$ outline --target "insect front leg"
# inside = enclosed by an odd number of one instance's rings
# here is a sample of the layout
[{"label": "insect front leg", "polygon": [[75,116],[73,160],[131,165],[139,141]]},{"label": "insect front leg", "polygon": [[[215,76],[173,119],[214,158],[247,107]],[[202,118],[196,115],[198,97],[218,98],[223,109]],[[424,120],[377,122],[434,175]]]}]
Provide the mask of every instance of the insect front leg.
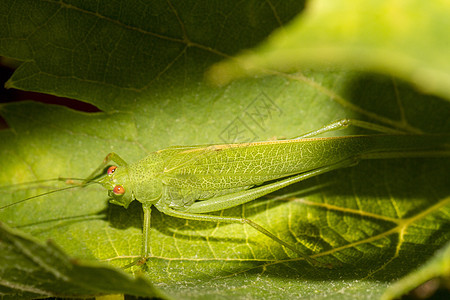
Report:
[{"label": "insect front leg", "polygon": [[113,152],[112,152],[107,155],[103,161],[87,178],[83,183],[84,184],[90,181],[94,178],[107,166],[110,161],[114,161],[115,162],[120,166],[127,166],[128,164],[117,154]]}]

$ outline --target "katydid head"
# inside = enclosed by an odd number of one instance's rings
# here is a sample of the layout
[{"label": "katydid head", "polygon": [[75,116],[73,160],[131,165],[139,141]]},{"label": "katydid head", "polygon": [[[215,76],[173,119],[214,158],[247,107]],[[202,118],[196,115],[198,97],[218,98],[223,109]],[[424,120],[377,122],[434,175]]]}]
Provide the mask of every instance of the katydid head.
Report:
[{"label": "katydid head", "polygon": [[103,178],[98,181],[102,186],[108,190],[108,195],[112,198],[109,203],[122,206],[126,208],[129,206],[130,202],[134,201],[132,192],[128,184],[128,171],[126,167],[112,166],[108,168],[107,175]]}]

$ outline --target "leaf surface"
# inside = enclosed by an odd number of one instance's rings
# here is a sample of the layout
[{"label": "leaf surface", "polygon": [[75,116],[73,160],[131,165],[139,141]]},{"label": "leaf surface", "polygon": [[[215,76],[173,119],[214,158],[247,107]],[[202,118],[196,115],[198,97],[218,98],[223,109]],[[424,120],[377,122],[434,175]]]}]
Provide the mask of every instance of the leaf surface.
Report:
[{"label": "leaf surface", "polygon": [[286,26],[276,31],[265,41],[254,49],[244,51],[238,56],[213,66],[209,72],[210,80],[219,84],[223,84],[234,78],[250,75],[290,71],[314,67],[326,69],[331,66],[355,70],[368,70],[398,77],[413,84],[422,91],[450,99],[450,63],[448,56],[450,49],[450,36],[448,35],[450,6],[449,1],[379,1],[375,0],[360,2],[348,0],[317,0],[309,2],[306,10]]}]

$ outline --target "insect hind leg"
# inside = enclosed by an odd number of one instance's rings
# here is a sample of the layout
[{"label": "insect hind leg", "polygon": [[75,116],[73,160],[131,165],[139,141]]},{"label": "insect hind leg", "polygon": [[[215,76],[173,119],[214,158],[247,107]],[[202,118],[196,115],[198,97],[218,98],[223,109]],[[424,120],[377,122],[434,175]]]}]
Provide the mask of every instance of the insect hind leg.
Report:
[{"label": "insect hind leg", "polygon": [[331,266],[325,263],[322,263],[307,255],[302,252],[292,245],[282,240],[272,233],[263,227],[251,220],[246,218],[225,217],[203,214],[199,214],[183,212],[172,209],[164,205],[160,205],[156,204],[157,209],[164,214],[179,218],[191,220],[228,223],[231,224],[236,223],[249,225],[261,233],[267,236],[276,242],[289,249],[304,259],[309,263],[314,266],[325,267],[330,268]]},{"label": "insect hind leg", "polygon": [[406,132],[395,129],[373,123],[368,122],[354,119],[345,118],[331,123],[325,126],[292,139],[300,139],[314,137],[321,134],[333,131],[340,130],[344,129],[350,126],[354,126],[360,128],[376,131],[389,134],[404,134]]}]

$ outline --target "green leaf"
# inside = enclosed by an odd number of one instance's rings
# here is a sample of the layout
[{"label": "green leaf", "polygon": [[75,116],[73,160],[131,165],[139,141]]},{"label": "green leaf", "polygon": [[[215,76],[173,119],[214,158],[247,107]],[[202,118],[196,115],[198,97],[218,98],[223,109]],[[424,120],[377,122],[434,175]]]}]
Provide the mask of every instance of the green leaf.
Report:
[{"label": "green leaf", "polygon": [[[381,298],[385,300],[390,299],[396,299],[409,292],[414,288],[416,288],[423,284],[427,283],[439,288],[439,279],[442,279],[444,285],[450,283],[450,242],[449,242],[441,249],[428,261],[416,271],[404,277],[388,288]],[[430,297],[435,290],[426,289],[420,298]]]},{"label": "green leaf", "polygon": [[[42,244],[16,230],[11,230],[0,223],[0,243],[2,274],[2,298],[27,298],[47,296],[64,296],[79,297],[109,293],[113,291],[146,297],[167,297],[146,280],[142,278],[134,278],[120,270],[94,262],[86,262],[75,260],[71,260],[57,247],[53,243]],[[20,287],[17,283],[22,278],[29,278],[26,281],[22,279]]]},{"label": "green leaf", "polygon": [[276,31],[265,41],[253,50],[247,50],[238,56],[213,66],[209,73],[210,79],[219,84],[223,84],[235,78],[257,74],[274,74],[275,70],[285,72],[313,67],[328,69],[331,65],[354,70],[368,70],[398,77],[413,84],[422,91],[450,99],[450,61],[447,56],[450,51],[450,36],[447,29],[450,28],[450,3],[446,1],[381,1],[377,0],[358,2],[350,0],[315,0],[309,2],[306,10],[288,25]]},{"label": "green leaf", "polygon": [[[1,132],[1,206],[67,185],[61,181],[18,186],[12,184],[62,176],[84,178],[97,167],[108,153],[114,151],[131,163],[154,151],[175,145],[188,145],[269,139],[275,137],[294,137],[342,118],[353,118],[374,122],[410,133],[448,133],[450,104],[440,98],[421,94],[401,80],[362,72],[304,70],[300,73],[287,73],[242,79],[219,88],[204,83],[203,74],[213,63],[258,43],[274,29],[300,13],[303,4],[283,2],[199,4],[195,1],[178,3],[128,1],[117,9],[113,4],[90,7],[91,2],[3,1],[0,31],[0,54],[25,61],[8,82],[9,86],[79,99],[97,105],[103,112],[84,113],[62,107],[25,102],[0,106],[0,112],[11,128]],[[380,296],[390,283],[414,270],[449,240],[448,222],[450,185],[448,179],[449,159],[440,157],[364,161],[355,167],[341,170],[300,183],[257,201],[218,213],[223,215],[248,217],[306,253],[317,255],[317,259],[335,265],[332,270],[314,267],[247,226],[188,221],[165,216],[154,209],[152,213],[151,257],[145,265],[126,270],[136,275],[143,274],[157,287],[175,298],[244,298],[287,298],[300,297],[371,298]],[[107,193],[99,186],[92,185],[47,195],[0,210],[0,221],[42,242],[50,239],[72,258],[99,261],[114,266],[124,266],[138,257],[141,251],[142,207],[136,200],[126,209],[108,203]],[[15,283],[19,286],[34,284],[33,276],[21,276]],[[350,128],[334,135],[369,133]],[[1,279],[6,280],[10,273],[0,263]],[[118,293],[114,285],[109,293]]]}]

